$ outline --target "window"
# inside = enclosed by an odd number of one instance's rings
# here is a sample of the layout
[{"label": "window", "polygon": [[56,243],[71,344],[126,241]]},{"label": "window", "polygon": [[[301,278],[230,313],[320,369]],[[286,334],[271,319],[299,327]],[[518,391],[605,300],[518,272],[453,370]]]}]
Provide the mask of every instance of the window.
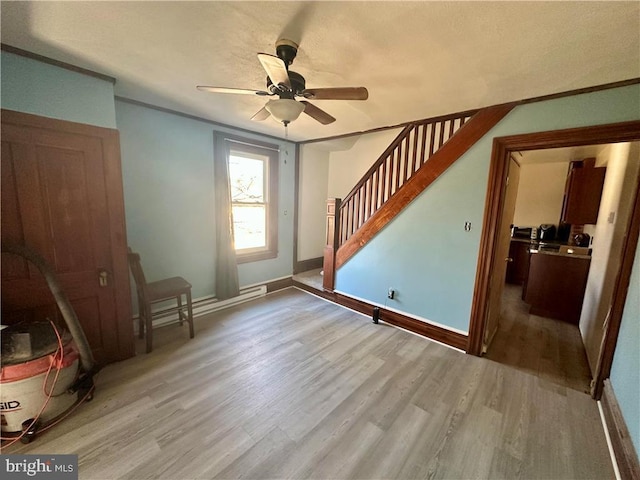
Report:
[{"label": "window", "polygon": [[278,213],[277,206],[278,152],[275,148],[245,144],[227,140],[227,148],[235,246],[238,262],[243,263],[277,257],[277,235]]}]

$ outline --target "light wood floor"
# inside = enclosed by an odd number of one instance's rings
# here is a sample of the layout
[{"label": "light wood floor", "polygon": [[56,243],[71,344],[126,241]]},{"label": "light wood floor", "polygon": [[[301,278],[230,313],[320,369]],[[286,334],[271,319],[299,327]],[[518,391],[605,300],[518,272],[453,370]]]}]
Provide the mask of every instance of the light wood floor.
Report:
[{"label": "light wood floor", "polygon": [[318,268],[303,272],[293,275],[293,280],[304,284],[321,291],[323,290],[323,283],[322,268]]},{"label": "light wood floor", "polygon": [[74,415],[27,446],[12,447],[3,453],[78,453],[80,478],[180,479],[201,478],[498,478],[601,479],[614,477],[596,405],[587,395],[502,364],[467,355],[386,325],[374,325],[369,319],[295,289],[290,289],[196,320],[196,338],[189,341],[186,327],[173,326],[156,330],[155,351],[105,368],[98,376],[95,400],[80,407]]},{"label": "light wood floor", "polygon": [[553,383],[587,393],[589,392],[591,377],[587,359],[578,326],[567,322],[529,314],[529,306],[521,300],[522,286],[506,284],[504,290],[499,328],[488,350],[486,357],[490,359],[513,367],[519,370],[530,373]]}]

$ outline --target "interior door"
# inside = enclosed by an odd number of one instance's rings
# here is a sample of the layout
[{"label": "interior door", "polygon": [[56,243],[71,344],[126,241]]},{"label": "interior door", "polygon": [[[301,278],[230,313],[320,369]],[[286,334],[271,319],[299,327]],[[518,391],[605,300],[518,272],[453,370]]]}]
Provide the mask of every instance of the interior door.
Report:
[{"label": "interior door", "polygon": [[510,157],[504,205],[497,233],[497,245],[492,263],[493,267],[489,284],[489,299],[487,311],[487,318],[483,340],[483,352],[487,351],[488,347],[496,332],[500,321],[502,297],[506,276],[507,263],[511,260],[508,254],[511,240],[510,229],[514,215],[520,172],[520,165]]},{"label": "interior door", "polygon": [[[133,355],[133,336],[127,263],[118,139],[116,131],[2,111],[2,156],[1,161],[2,241],[24,244],[42,255],[52,266],[81,323],[97,361],[103,364]],[[2,322],[6,324],[23,320],[30,321],[59,316],[54,300],[40,272],[22,257],[2,253]]]}]

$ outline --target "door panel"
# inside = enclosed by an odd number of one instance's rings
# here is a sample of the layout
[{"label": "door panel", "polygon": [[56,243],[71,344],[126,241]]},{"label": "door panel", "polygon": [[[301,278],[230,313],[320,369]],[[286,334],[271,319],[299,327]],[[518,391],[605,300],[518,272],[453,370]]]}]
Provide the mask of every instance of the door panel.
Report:
[{"label": "door panel", "polygon": [[520,166],[511,158],[509,164],[508,180],[506,188],[504,205],[497,233],[497,244],[489,286],[489,299],[486,324],[483,341],[483,353],[486,351],[499,325],[503,291],[506,279],[506,271],[511,237],[510,230],[514,215],[520,172]]},{"label": "door panel", "polygon": [[[18,244],[23,244],[24,242],[22,221],[18,205],[15,200],[17,197],[17,188],[15,182],[15,175],[13,167],[12,146],[9,142],[3,140],[1,143],[1,156],[2,162],[0,168],[2,172],[0,186],[2,229],[2,239]],[[2,253],[2,279],[19,279],[28,278],[29,273],[27,261],[23,258],[8,254]]]},{"label": "door panel", "polygon": [[83,326],[90,345],[100,345],[104,350],[109,350],[110,345],[114,343],[114,340],[107,330],[105,333],[104,320],[101,315],[101,311],[105,310],[100,308],[99,298],[96,295],[91,297],[82,298],[71,301],[74,310],[79,318],[83,318],[85,322]]},{"label": "door panel", "polygon": [[37,166],[40,177],[43,203],[41,207],[45,209],[54,247],[54,258],[56,270],[60,274],[70,272],[90,270],[95,263],[92,253],[93,249],[89,217],[87,210],[90,196],[86,183],[85,159],[81,151],[64,151],[59,149],[38,147],[37,152]]},{"label": "door panel", "polygon": [[[40,253],[52,266],[81,323],[98,362],[107,362],[125,358],[133,354],[133,331],[130,313],[129,277],[125,262],[119,256],[126,258],[126,240],[123,235],[122,189],[121,178],[107,175],[108,163],[115,161],[112,154],[105,155],[104,142],[114,138],[110,131],[107,139],[100,135],[105,129],[83,126],[87,130],[95,129],[96,135],[57,130],[7,122],[3,111],[1,172],[2,180],[2,240],[25,244]],[[37,320],[59,314],[53,306],[53,298],[42,276],[36,267],[13,255],[2,254],[2,289],[3,323],[24,319]],[[99,274],[103,269],[110,273],[108,285],[100,286]],[[57,127],[64,127],[68,122],[51,121]],[[113,235],[114,224],[117,235]]]}]

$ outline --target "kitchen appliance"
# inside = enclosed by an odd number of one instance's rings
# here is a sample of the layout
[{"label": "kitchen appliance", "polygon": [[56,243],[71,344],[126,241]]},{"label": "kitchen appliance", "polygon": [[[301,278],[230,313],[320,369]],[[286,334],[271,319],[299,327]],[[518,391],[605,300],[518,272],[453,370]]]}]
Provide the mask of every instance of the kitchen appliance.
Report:
[{"label": "kitchen appliance", "polygon": [[574,234],[573,241],[574,239],[574,244],[579,247],[588,247],[590,243],[590,239],[591,239],[590,235],[586,233],[579,233],[575,235]]},{"label": "kitchen appliance", "polygon": [[551,241],[555,240],[556,236],[556,226],[552,224],[541,224],[539,231],[539,240],[544,241]]},{"label": "kitchen appliance", "polygon": [[558,226],[557,231],[556,240],[557,240],[562,243],[567,243],[569,239],[570,236],[571,224],[560,222]]},{"label": "kitchen appliance", "polygon": [[512,226],[511,233],[512,238],[529,239],[537,239],[537,227],[524,227]]}]

